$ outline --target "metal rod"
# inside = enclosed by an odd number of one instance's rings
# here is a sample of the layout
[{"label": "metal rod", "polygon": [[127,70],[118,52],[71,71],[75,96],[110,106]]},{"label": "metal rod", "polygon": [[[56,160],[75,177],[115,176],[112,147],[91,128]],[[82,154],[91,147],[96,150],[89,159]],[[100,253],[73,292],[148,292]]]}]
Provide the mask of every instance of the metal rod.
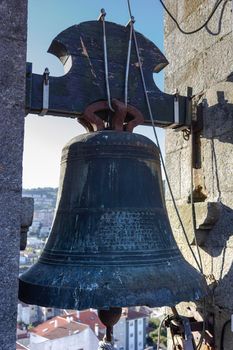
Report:
[{"label": "metal rod", "polygon": [[109,82],[108,62],[107,47],[106,32],[105,19],[106,13],[104,9],[101,9],[101,13],[99,17],[99,20],[101,20],[103,24],[103,39],[104,53],[104,57],[105,75],[105,79],[107,94],[108,105],[110,110],[114,112],[114,110],[111,103],[111,98]]},{"label": "metal rod", "polygon": [[132,42],[132,36],[133,28],[132,24],[134,23],[134,17],[132,16],[130,21],[127,24],[127,26],[131,26],[130,27],[129,41],[128,46],[127,61],[126,65],[125,82],[125,104],[127,107],[128,101],[128,84],[129,70],[131,54]]}]

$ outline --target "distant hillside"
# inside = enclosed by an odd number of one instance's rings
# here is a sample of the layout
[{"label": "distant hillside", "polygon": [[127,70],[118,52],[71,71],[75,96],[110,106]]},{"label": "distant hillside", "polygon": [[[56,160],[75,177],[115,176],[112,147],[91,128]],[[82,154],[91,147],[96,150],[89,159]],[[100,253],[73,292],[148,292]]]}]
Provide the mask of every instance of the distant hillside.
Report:
[{"label": "distant hillside", "polygon": [[58,189],[56,188],[44,187],[46,188],[43,188],[23,189],[23,196],[26,197],[33,197],[34,199],[34,209],[37,210],[53,208],[55,207],[57,194]]},{"label": "distant hillside", "polygon": [[40,188],[24,189],[23,190],[23,195],[25,196],[29,196],[34,194],[37,195],[45,195],[49,197],[50,196],[54,197],[54,194],[57,194],[57,188],[47,187],[42,188],[38,187]]}]

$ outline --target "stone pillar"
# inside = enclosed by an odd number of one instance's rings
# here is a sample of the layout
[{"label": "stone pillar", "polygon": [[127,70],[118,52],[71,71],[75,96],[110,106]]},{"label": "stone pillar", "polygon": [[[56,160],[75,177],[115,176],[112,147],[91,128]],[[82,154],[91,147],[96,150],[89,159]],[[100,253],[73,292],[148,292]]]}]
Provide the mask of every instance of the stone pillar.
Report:
[{"label": "stone pillar", "polygon": [[[230,330],[230,317],[233,312],[233,160],[233,62],[232,5],[230,1],[223,1],[207,27],[194,35],[185,35],[180,32],[172,20],[165,13],[165,55],[170,63],[165,72],[165,88],[168,93],[174,92],[177,87],[181,94],[185,94],[188,86],[193,87],[197,104],[202,107],[203,123],[203,128],[196,138],[195,155],[197,159],[194,171],[194,180],[195,198],[199,201],[197,214],[199,242],[205,273],[211,291],[207,301],[207,314],[213,312],[215,340],[216,344],[214,349],[219,350],[221,338],[223,336],[224,350],[231,350],[233,345],[233,334]],[[187,204],[190,193],[190,141],[185,141],[181,133],[168,130],[166,134],[166,164],[172,187],[176,200],[186,220],[186,229],[190,231],[191,214]],[[217,0],[165,0],[166,5],[184,30],[194,30],[207,19]],[[167,192],[166,199],[173,230],[180,248],[186,259],[195,266],[183,237],[181,230],[172,206],[170,197]],[[187,304],[180,306],[183,312],[187,311]],[[216,214],[210,211],[214,208]],[[192,236],[189,242],[193,242]]]},{"label": "stone pillar", "polygon": [[22,177],[22,162],[25,108],[25,83],[26,49],[27,17],[27,0],[1,0],[0,5],[0,39],[1,43],[0,48],[0,138],[0,218],[0,325],[0,335],[1,343],[0,348],[6,350],[13,350],[16,346],[16,324],[17,314],[18,272],[19,256],[21,221],[21,199]]}]

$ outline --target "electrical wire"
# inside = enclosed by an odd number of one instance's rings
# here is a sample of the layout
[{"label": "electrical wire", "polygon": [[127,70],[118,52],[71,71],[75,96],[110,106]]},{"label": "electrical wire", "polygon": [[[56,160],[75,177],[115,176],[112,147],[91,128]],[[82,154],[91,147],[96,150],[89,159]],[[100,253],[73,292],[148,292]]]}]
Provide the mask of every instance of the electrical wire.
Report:
[{"label": "electrical wire", "polygon": [[188,35],[196,33],[203,29],[209,22],[218,8],[219,6],[223,1],[224,0],[219,0],[215,5],[208,18],[207,19],[201,26],[194,30],[190,31],[186,31],[181,28],[177,20],[176,19],[168,9],[164,3],[164,1],[163,0],[159,0],[159,1],[164,9],[170,17],[175,23],[180,32],[186,35]]},{"label": "electrical wire", "polygon": [[[174,208],[184,235],[185,239],[187,243],[191,253],[196,263],[199,270],[201,271],[201,267],[191,246],[185,229],[181,218],[177,207],[173,193],[171,187],[164,161],[162,153],[157,134],[154,121],[150,103],[147,91],[142,64],[139,51],[137,40],[136,33],[134,29],[134,23],[132,23],[133,33],[133,37],[137,56],[140,72],[143,87],[147,105],[148,110],[151,121],[156,142],[159,152],[162,165],[170,194],[171,196]],[[132,18],[132,13],[130,4],[130,0],[127,0],[128,6],[129,14]]]}]

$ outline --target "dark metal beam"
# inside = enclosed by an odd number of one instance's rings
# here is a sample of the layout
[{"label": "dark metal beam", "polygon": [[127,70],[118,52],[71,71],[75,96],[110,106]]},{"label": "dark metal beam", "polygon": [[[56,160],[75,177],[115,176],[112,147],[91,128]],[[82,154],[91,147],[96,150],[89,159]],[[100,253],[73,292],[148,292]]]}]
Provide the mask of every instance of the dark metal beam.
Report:
[{"label": "dark metal beam", "polygon": [[[65,117],[77,118],[82,115],[87,106],[95,102],[107,99],[105,81],[102,23],[98,21],[89,21],[70,27],[59,34],[52,42],[48,52],[58,57],[64,66],[67,73],[61,77],[49,77],[49,104],[45,114]],[[160,91],[153,80],[153,73],[161,71],[168,63],[161,51],[149,40],[141,34],[137,32],[137,38],[149,97],[155,124],[162,127],[169,126],[177,127],[188,126],[189,122],[187,118],[187,96],[178,96],[178,109],[175,117],[175,96]],[[106,22],[106,27],[108,58],[109,78],[111,97],[120,101],[124,102],[125,74],[128,46],[129,28],[110,22]],[[144,94],[137,57],[134,45],[132,45],[129,74],[128,93],[128,103],[139,110],[144,116],[144,125],[151,125],[151,122]],[[43,93],[44,75],[33,74],[30,62],[27,67],[27,84],[26,107],[27,113],[39,114],[44,110],[43,101]]]}]

